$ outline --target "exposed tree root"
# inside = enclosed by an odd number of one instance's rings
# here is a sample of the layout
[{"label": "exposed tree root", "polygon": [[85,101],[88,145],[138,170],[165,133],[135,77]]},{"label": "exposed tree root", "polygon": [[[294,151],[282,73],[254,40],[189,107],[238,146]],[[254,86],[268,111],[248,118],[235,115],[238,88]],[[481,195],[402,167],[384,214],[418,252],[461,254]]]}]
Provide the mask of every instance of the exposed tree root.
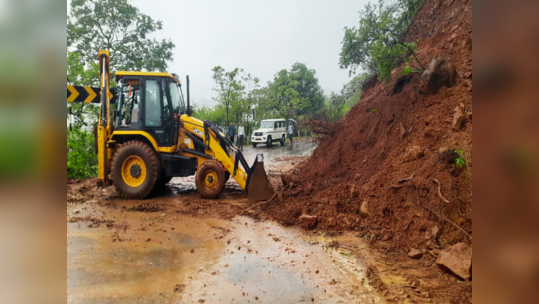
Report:
[{"label": "exposed tree root", "polygon": [[441,218],[450,223],[463,232],[472,240],[472,236],[469,234],[462,228],[453,222],[448,219],[444,216],[437,213],[431,209],[427,207],[423,206],[422,207],[430,211],[436,215],[440,218]]},{"label": "exposed tree root", "polygon": [[449,201],[442,196],[441,191],[441,186],[440,182],[436,179],[433,179],[432,177],[431,181],[436,182],[434,183],[438,184],[438,194],[439,196],[444,202],[449,203],[450,203]]},{"label": "exposed tree root", "polygon": [[310,120],[306,123],[311,127],[313,133],[317,134],[328,135],[334,133],[335,127],[334,129],[334,124],[331,123],[326,121],[320,120]]},{"label": "exposed tree root", "polygon": [[269,200],[255,205],[250,207],[245,210],[245,211],[249,211],[249,210],[264,204],[271,202],[278,194],[279,193],[275,193]]},{"label": "exposed tree root", "polygon": [[410,181],[415,177],[415,173],[413,173],[409,178],[405,178],[398,181],[398,183],[401,183]]},{"label": "exposed tree root", "polygon": [[409,178],[405,178],[398,181],[398,183],[401,185],[394,185],[390,187],[394,189],[399,189],[403,187],[405,185],[401,183],[412,181],[411,180],[415,177],[415,173],[413,173]]}]

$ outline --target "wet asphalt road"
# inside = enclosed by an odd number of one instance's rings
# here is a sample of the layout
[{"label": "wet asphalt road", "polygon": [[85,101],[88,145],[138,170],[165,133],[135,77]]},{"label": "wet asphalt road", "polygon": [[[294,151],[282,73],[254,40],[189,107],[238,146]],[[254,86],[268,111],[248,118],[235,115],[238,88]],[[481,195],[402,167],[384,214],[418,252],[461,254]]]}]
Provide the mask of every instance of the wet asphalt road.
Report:
[{"label": "wet asphalt road", "polygon": [[[310,141],[295,141],[292,145],[288,140],[283,147],[278,143],[274,143],[270,148],[265,145],[260,145],[255,148],[251,147],[244,148],[243,154],[249,166],[252,166],[255,159],[256,155],[263,154],[266,172],[269,174],[275,170],[274,161],[277,158],[287,156],[309,156],[318,145]],[[181,193],[192,192],[196,191],[195,180],[194,175],[189,177],[173,178],[167,186],[166,195],[176,195]],[[225,191],[234,191],[241,192],[242,190],[233,178],[230,178],[226,185]]]},{"label": "wet asphalt road", "polygon": [[243,154],[250,166],[252,164],[257,154],[264,154],[264,160],[266,164],[271,164],[272,160],[277,157],[288,156],[308,156],[317,145],[309,141],[297,141],[292,144],[287,140],[284,146],[281,146],[280,143],[274,143],[270,148],[265,145],[260,145],[255,148],[254,147],[244,148]]},{"label": "wet asphalt road", "polygon": [[[346,234],[335,238],[307,235],[298,228],[285,228],[271,222],[259,222],[247,217],[236,217],[230,221],[171,215],[163,216],[139,212],[121,212],[110,209],[101,210],[125,225],[125,229],[98,227],[91,227],[88,222],[76,222],[67,224],[67,303],[141,303],[358,303],[384,303],[366,280],[367,270],[366,241]],[[332,247],[335,241],[350,249]],[[80,207],[74,207],[84,213]]]}]

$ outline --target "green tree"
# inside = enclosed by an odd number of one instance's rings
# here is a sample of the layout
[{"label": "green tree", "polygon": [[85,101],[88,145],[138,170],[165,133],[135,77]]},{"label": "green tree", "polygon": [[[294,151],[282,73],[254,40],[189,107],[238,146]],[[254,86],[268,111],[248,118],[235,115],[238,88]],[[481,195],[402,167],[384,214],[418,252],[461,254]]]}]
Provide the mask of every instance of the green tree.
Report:
[{"label": "green tree", "polygon": [[327,116],[330,121],[335,122],[341,120],[349,109],[345,104],[346,100],[344,96],[340,94],[336,94],[335,92],[331,92],[331,95],[328,97],[326,99]]},{"label": "green tree", "polygon": [[412,42],[403,41],[404,34],[411,22],[414,15],[422,3],[422,0],[397,0],[392,2],[391,5],[386,5],[384,0],[379,0],[378,5],[367,4],[364,10],[359,12],[360,16],[359,27],[345,28],[345,32],[342,44],[339,63],[342,69],[349,69],[350,75],[356,72],[359,66],[369,74],[379,74],[381,79],[388,79],[392,70],[406,58],[411,54],[415,59],[420,67],[424,70],[424,67],[414,54],[417,49],[416,43]]},{"label": "green tree", "polygon": [[[67,121],[69,125],[67,129],[67,177],[81,179],[97,175],[97,156],[94,149],[94,141],[91,126],[97,122],[100,107],[98,105],[78,103],[71,103],[67,105]],[[86,65],[82,62],[80,54],[73,52],[69,52],[67,58],[67,82],[73,85],[99,86],[98,77],[99,71],[97,62],[90,62]]]},{"label": "green tree", "polygon": [[194,106],[194,112],[193,116],[200,120],[213,122],[219,126],[223,127],[228,124],[226,116],[224,106],[220,105],[220,104],[212,108],[207,106]]},{"label": "green tree", "polygon": [[341,91],[341,95],[345,98],[345,108],[351,109],[353,106],[359,102],[362,94],[362,87],[365,81],[369,79],[370,76],[366,73],[363,73],[354,77],[351,81],[344,85]]},{"label": "green tree", "polygon": [[[67,59],[67,82],[72,85],[93,86],[99,86],[99,69],[97,61],[88,62],[85,66],[80,54],[75,52],[68,52]],[[68,123],[73,125],[77,128],[84,127],[89,127],[97,122],[99,113],[100,106],[92,104],[76,103],[71,103],[67,105]]]},{"label": "green tree", "polygon": [[[166,71],[167,63],[172,60],[172,51],[174,44],[169,40],[159,40],[147,38],[153,33],[162,29],[162,23],[142,13],[135,7],[124,0],[72,0],[67,18],[67,84],[91,86],[99,86],[98,50],[103,49],[110,51],[110,66],[113,73],[120,70]],[[100,109],[99,105],[83,104],[67,104],[67,111],[68,126],[73,119],[72,129],[68,129],[67,140],[68,178],[86,178],[97,174],[97,158],[94,150],[93,135],[90,127],[97,122]],[[115,82],[111,82],[111,86],[115,86]]]},{"label": "green tree", "polygon": [[246,134],[250,134],[253,130],[255,126],[255,119],[253,116],[253,108],[263,100],[264,95],[265,91],[261,89],[260,84],[260,79],[256,77],[251,76],[251,74],[247,74],[246,76],[242,77],[243,82],[245,85],[245,92],[237,107],[237,119],[238,123],[243,122],[245,128]]},{"label": "green tree", "polygon": [[320,86],[316,77],[316,71],[312,69],[308,69],[304,63],[295,63],[292,67],[290,71],[286,70],[279,71],[275,76],[273,82],[268,82],[268,97],[263,107],[267,112],[280,115],[286,118],[295,117],[309,113],[313,113],[324,107],[324,100],[323,91]]},{"label": "green tree", "polygon": [[144,14],[126,0],[72,0],[70,13],[67,23],[67,45],[80,55],[83,62],[88,63],[96,60],[100,49],[110,50],[110,66],[113,71],[126,70],[166,71],[167,62],[172,60],[172,51],[174,44],[169,40],[159,40],[147,38],[153,33],[162,29],[162,22],[153,20],[150,16]]},{"label": "green tree", "polygon": [[213,90],[218,94],[216,99],[220,104],[224,106],[227,119],[229,119],[231,106],[237,106],[244,92],[245,87],[242,83],[242,79],[243,69],[236,68],[230,72],[226,72],[226,70],[220,66],[217,66],[212,69],[213,74],[212,78],[214,79],[216,86]]}]

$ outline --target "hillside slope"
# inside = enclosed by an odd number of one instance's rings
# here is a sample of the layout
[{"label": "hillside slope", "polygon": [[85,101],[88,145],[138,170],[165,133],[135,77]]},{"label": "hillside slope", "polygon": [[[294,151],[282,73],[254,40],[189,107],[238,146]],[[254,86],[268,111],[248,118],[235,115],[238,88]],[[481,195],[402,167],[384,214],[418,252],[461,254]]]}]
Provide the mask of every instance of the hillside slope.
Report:
[{"label": "hillside slope", "polygon": [[[413,73],[409,78],[398,78],[405,64],[395,70],[389,83],[366,82],[360,102],[337,124],[330,127],[311,157],[297,167],[291,175],[283,177],[282,201],[263,206],[264,213],[284,224],[300,224],[302,214],[317,216],[317,228],[332,231],[351,230],[368,239],[377,247],[389,253],[404,254],[412,248],[432,249],[425,236],[426,231],[437,225],[439,232],[434,247],[440,251],[460,242],[472,245],[472,45],[472,2],[464,0],[426,0],[416,15],[407,33],[407,40],[418,41],[418,58],[427,68],[434,59],[438,59],[440,69],[454,74],[451,87],[443,86],[438,90],[432,86],[448,79],[431,78],[423,79],[421,74]],[[449,299],[471,299],[471,283],[462,287],[445,286],[444,289],[456,288]],[[466,163],[462,168],[455,164],[460,150]],[[428,270],[441,276],[442,271],[435,266]],[[409,67],[418,67],[412,60]]]}]

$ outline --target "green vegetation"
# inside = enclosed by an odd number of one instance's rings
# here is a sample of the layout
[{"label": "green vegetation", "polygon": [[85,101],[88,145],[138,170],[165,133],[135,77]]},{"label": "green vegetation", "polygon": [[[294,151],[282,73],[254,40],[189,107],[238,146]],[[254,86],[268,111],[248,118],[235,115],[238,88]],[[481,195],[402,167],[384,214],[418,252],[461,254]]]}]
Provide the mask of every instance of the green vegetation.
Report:
[{"label": "green vegetation", "polygon": [[[162,23],[140,12],[138,8],[130,4],[125,0],[106,0],[102,1],[84,0],[72,0],[67,18],[67,78],[68,84],[76,85],[99,86],[99,71],[97,56],[99,49],[110,50],[110,66],[113,72],[121,70],[135,70],[166,71],[168,62],[172,61],[172,51],[174,44],[169,40],[159,40],[147,38],[153,33],[162,29]],[[85,178],[96,175],[97,161],[94,150],[93,135],[90,131],[98,119],[100,107],[96,105],[80,104],[67,104],[67,123],[73,127],[71,132],[68,126],[67,145],[67,155],[68,161],[67,178]],[[116,83],[111,82],[111,87]]]},{"label": "green vegetation", "polygon": [[469,176],[471,177],[472,173],[471,172],[471,157],[468,151],[468,153],[467,153],[462,150],[454,150],[454,151],[458,156],[455,160],[455,164],[457,168],[465,168],[464,172]]},{"label": "green vegetation", "polygon": [[97,170],[98,166],[97,155],[94,149],[94,141],[93,134],[90,132],[76,128],[74,128],[71,132],[68,127],[67,132],[67,174],[68,178],[72,178],[81,179],[91,177],[97,175]]},{"label": "green vegetation", "polygon": [[[261,120],[273,118],[293,118],[299,122],[300,131],[304,134],[309,128],[301,123],[309,118],[338,122],[361,99],[363,83],[377,73],[381,79],[388,79],[394,68],[414,55],[417,48],[414,42],[403,41],[404,33],[423,0],[394,0],[387,6],[383,0],[379,0],[378,4],[369,4],[360,13],[359,27],[346,28],[340,55],[340,68],[349,70],[350,75],[355,74],[359,67],[362,72],[345,85],[340,92],[335,92],[325,95],[316,76],[316,71],[299,62],[286,69],[279,70],[265,86],[256,78],[239,67],[229,70],[217,65],[211,70],[214,82],[215,100],[219,103],[214,107],[194,105],[194,117],[211,121],[224,128],[232,121],[244,123],[247,135],[256,129]],[[162,23],[142,13],[126,0],[72,0],[67,18],[67,79],[69,84],[78,85],[99,86],[99,68],[96,60],[99,48],[110,51],[112,73],[121,70],[166,71],[168,62],[172,61],[172,49],[176,46],[169,40],[158,40],[147,37],[162,29]],[[99,106],[83,104],[68,104],[67,109],[68,126],[74,127],[68,133],[68,178],[85,178],[96,174],[96,157],[94,153],[92,127],[98,120]],[[419,70],[409,64],[401,73],[407,75]],[[423,65],[416,59],[417,63],[422,70]]]},{"label": "green vegetation", "polygon": [[458,154],[459,157],[455,160],[456,165],[458,168],[462,168],[464,167],[466,163],[463,157],[463,151],[461,150],[455,150],[454,152]]},{"label": "green vegetation", "polygon": [[267,97],[263,109],[267,112],[274,113],[286,118],[296,117],[310,113],[313,113],[323,108],[324,104],[324,98],[323,91],[320,86],[316,77],[316,71],[312,69],[308,69],[304,63],[295,63],[290,70],[281,70],[275,76],[273,82],[268,83]]},{"label": "green vegetation", "polygon": [[283,69],[275,74],[273,81],[269,81],[265,87],[261,86],[259,79],[248,74],[240,67],[229,71],[218,65],[212,69],[215,84],[214,89],[216,93],[215,99],[219,104],[212,109],[206,106],[194,107],[196,117],[203,120],[209,120],[225,128],[231,120],[236,123],[243,122],[245,127],[246,134],[249,134],[257,128],[260,121],[264,119],[279,118],[289,118],[300,119],[307,115],[326,110],[325,97],[316,77],[316,71],[308,68],[304,63],[295,63],[290,70]]},{"label": "green vegetation", "polygon": [[360,68],[370,75],[378,74],[380,79],[387,80],[393,69],[407,59],[409,55],[413,55],[418,65],[423,69],[422,65],[414,55],[417,48],[415,42],[402,41],[404,34],[411,22],[413,17],[422,3],[422,0],[397,0],[388,5],[383,0],[379,0],[377,4],[373,5],[369,3],[360,13],[359,27],[345,28],[345,34],[342,43],[342,47],[340,55],[340,68],[349,69],[349,73],[353,74]]},{"label": "green vegetation", "polygon": [[407,66],[402,70],[404,71],[401,71],[401,75],[409,75],[410,73],[410,68],[411,67]]},{"label": "green vegetation", "polygon": [[330,96],[326,98],[326,110],[327,116],[330,121],[335,122],[341,120],[344,116],[350,109],[345,104],[346,100],[345,100],[344,96],[336,94],[337,93],[332,92]]},{"label": "green vegetation", "polygon": [[142,13],[126,0],[104,0],[100,1],[90,0],[72,0],[70,12],[67,23],[67,47],[75,50],[74,52],[80,54],[80,59],[85,63],[94,62],[100,49],[110,50],[110,66],[113,71],[128,70],[166,71],[168,61],[172,61],[172,49],[176,46],[169,40],[159,40],[147,38],[156,32],[162,29],[162,21],[156,21],[149,16]]}]

